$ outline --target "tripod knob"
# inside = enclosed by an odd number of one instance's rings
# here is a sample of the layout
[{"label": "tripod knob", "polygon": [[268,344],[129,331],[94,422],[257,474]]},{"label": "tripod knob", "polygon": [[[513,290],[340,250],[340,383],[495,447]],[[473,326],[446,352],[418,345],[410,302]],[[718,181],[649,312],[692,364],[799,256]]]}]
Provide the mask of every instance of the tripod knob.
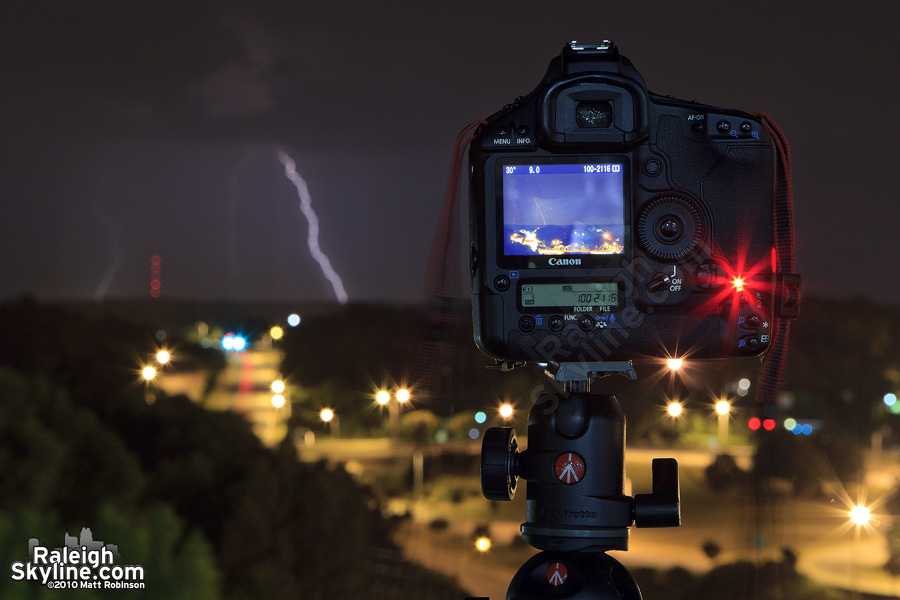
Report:
[{"label": "tripod knob", "polygon": [[487,430],[484,435],[481,456],[481,482],[483,495],[489,500],[500,501],[509,501],[513,499],[516,491],[518,477],[515,471],[515,458],[517,454],[517,442],[514,428],[502,428],[494,427]]}]

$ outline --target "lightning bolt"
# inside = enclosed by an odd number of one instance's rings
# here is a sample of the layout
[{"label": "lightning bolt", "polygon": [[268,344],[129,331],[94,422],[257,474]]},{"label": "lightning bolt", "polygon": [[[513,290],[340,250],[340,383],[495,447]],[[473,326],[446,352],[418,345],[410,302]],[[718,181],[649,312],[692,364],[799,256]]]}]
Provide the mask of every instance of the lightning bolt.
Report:
[{"label": "lightning bolt", "polygon": [[120,224],[105,212],[99,200],[95,199],[92,203],[92,207],[97,217],[110,229],[110,241],[109,248],[113,258],[111,263],[107,268],[103,277],[95,289],[94,294],[95,301],[99,301],[103,300],[115,276],[122,265],[123,261],[123,255],[121,243],[121,228]]},{"label": "lightning bolt", "polygon": [[300,208],[307,220],[309,225],[308,244],[312,257],[318,262],[326,279],[331,283],[338,301],[343,305],[349,300],[345,291],[340,277],[333,269],[327,256],[321,251],[318,240],[319,228],[318,219],[311,205],[312,200],[306,183],[296,170],[295,161],[288,155],[284,149],[278,148],[277,155],[279,160],[284,166],[286,176],[296,187],[300,201]]}]

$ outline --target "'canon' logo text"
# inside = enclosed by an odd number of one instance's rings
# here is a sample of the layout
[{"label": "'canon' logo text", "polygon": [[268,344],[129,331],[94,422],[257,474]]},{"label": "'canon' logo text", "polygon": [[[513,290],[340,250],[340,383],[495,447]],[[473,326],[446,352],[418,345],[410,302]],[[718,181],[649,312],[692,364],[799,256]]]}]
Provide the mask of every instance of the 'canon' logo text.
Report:
[{"label": "'canon' logo text", "polygon": [[548,262],[549,266],[562,266],[581,265],[581,258],[550,258]]}]

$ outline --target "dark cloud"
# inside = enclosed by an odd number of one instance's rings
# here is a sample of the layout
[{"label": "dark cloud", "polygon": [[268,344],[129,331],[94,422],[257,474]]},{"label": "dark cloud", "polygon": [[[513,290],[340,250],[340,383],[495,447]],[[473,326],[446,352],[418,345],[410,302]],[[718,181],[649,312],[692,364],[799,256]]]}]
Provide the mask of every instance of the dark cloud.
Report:
[{"label": "dark cloud", "polygon": [[[0,251],[18,260],[3,267],[4,296],[33,291],[49,296],[90,296],[110,263],[108,229],[92,208],[92,191],[101,177],[109,181],[101,206],[122,226],[123,263],[109,289],[110,296],[142,294],[146,286],[145,260],[151,251],[171,255],[164,292],[185,296],[328,297],[328,288],[302,248],[303,223],[273,153],[278,144],[294,152],[323,224],[322,243],[355,298],[417,299],[453,140],[463,125],[488,115],[537,84],[547,64],[566,40],[612,38],[642,73],[652,91],[716,105],[769,112],[788,133],[794,152],[799,264],[810,290],[832,295],[869,294],[900,302],[895,231],[900,212],[891,180],[900,115],[893,105],[899,88],[894,27],[900,18],[899,3],[867,1],[847,5],[807,2],[722,3],[709,1],[604,3],[543,1],[426,3],[294,2],[61,2],[17,0],[0,5],[0,154],[0,188],[6,212]],[[230,243],[224,235],[232,170],[250,149],[255,148],[254,160],[242,176],[237,250],[243,279],[235,292],[228,286]]]}]

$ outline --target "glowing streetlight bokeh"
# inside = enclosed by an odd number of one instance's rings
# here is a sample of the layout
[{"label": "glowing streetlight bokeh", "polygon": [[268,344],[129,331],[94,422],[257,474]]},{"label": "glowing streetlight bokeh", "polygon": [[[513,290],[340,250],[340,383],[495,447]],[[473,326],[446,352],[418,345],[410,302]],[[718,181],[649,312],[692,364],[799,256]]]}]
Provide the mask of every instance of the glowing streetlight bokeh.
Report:
[{"label": "glowing streetlight bokeh", "polygon": [[169,352],[165,350],[160,350],[156,356],[156,360],[161,364],[166,364],[170,360],[171,356]]},{"label": "glowing streetlight bokeh", "polygon": [[280,394],[274,394],[271,400],[272,404],[275,408],[280,408],[284,406],[285,402],[285,397]]},{"label": "glowing streetlight bokeh", "polygon": [[505,419],[509,419],[513,414],[513,407],[507,403],[502,405],[499,409],[499,415]]},{"label": "glowing streetlight bokeh", "polygon": [[289,326],[294,327],[298,326],[301,322],[301,318],[298,314],[292,313],[287,317],[287,322]]},{"label": "glowing streetlight bokeh", "polygon": [[730,404],[725,400],[721,400],[716,403],[715,407],[716,411],[719,415],[727,415],[730,410]]},{"label": "glowing streetlight bokeh", "polygon": [[397,391],[396,395],[398,402],[403,403],[407,402],[410,397],[410,393],[406,388],[402,388]]},{"label": "glowing streetlight bokeh", "polygon": [[145,366],[142,371],[142,375],[145,380],[149,381],[155,378],[156,374],[156,369],[151,366]]},{"label": "glowing streetlight bokeh", "polygon": [[488,551],[491,547],[491,539],[485,536],[481,536],[475,541],[475,545],[476,549],[480,552],[484,552]]},{"label": "glowing streetlight bokeh", "polygon": [[271,385],[271,389],[275,394],[280,394],[285,391],[285,386],[284,382],[280,380],[275,380]]},{"label": "glowing streetlight bokeh", "polygon": [[674,401],[667,404],[667,411],[669,415],[673,417],[677,417],[682,414],[683,408],[680,402]]},{"label": "glowing streetlight bokeh", "polygon": [[390,394],[384,390],[379,390],[376,395],[376,402],[382,406],[387,404],[390,400]]},{"label": "glowing streetlight bokeh", "polygon": [[667,365],[670,370],[676,371],[682,368],[683,364],[683,359],[679,358],[668,358],[667,361]]},{"label": "glowing streetlight bokeh", "polygon": [[269,330],[270,335],[273,340],[278,340],[282,338],[284,334],[284,330],[279,326],[274,326]]},{"label": "glowing streetlight bokeh", "polygon": [[869,509],[866,506],[858,505],[852,508],[850,512],[850,519],[852,523],[858,526],[863,526],[868,524],[871,517]]},{"label": "glowing streetlight bokeh", "polygon": [[320,417],[322,421],[327,423],[333,420],[334,416],[334,411],[330,409],[326,408],[320,412]]}]

